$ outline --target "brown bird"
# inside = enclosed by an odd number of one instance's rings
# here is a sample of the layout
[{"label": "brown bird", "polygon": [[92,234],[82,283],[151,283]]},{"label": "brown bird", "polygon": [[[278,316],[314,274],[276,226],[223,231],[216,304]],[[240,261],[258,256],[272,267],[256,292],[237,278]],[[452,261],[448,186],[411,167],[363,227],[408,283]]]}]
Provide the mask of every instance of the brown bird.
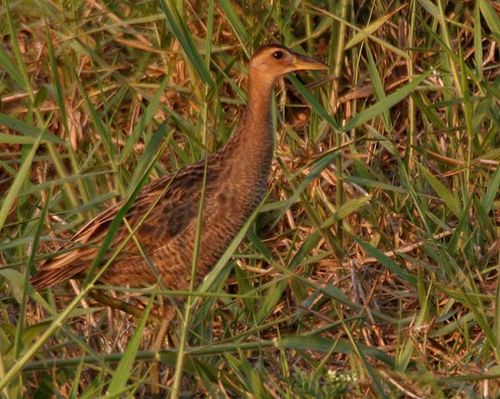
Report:
[{"label": "brown bird", "polygon": [[[328,66],[311,58],[305,57],[279,45],[268,45],[259,49],[250,60],[249,71],[248,100],[245,111],[233,136],[220,150],[209,156],[207,170],[199,257],[197,265],[197,281],[201,280],[221,255],[256,207],[264,197],[273,154],[274,138],[271,121],[271,97],[273,87],[278,78],[290,72],[305,70],[325,70]],[[197,219],[204,177],[205,161],[201,161],[157,180],[146,186],[138,196],[126,215],[126,219],[131,228],[138,227],[135,236],[141,247],[133,240],[129,240],[102,275],[100,281],[115,285],[139,286],[156,283],[160,277],[168,289],[183,290],[189,288],[195,240]],[[107,232],[111,223],[124,203],[122,202],[104,211],[81,228],[71,239],[72,246],[61,248],[64,252],[40,265],[37,273],[30,282],[39,289],[55,285],[88,271],[99,250],[99,246]],[[108,252],[112,253],[130,234],[130,230],[123,221],[111,244]],[[147,254],[149,262],[145,260],[141,250]]]}]

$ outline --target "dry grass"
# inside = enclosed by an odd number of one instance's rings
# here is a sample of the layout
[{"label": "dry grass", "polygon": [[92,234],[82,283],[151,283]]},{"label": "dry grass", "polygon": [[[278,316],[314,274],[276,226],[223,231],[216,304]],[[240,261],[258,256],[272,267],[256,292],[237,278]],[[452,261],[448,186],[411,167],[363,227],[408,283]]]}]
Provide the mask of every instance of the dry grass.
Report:
[{"label": "dry grass", "polygon": [[[336,397],[496,397],[500,392],[500,325],[498,195],[499,184],[498,5],[485,0],[457,2],[437,0],[361,1],[315,6],[316,2],[273,2],[187,1],[176,13],[173,1],[108,3],[94,0],[60,3],[44,1],[3,2],[0,11],[3,44],[0,51],[0,255],[0,390],[2,397],[147,397],[153,392],[199,397],[329,398]],[[245,61],[257,46],[273,39],[329,62],[332,75],[320,82],[316,73],[285,80],[278,89],[273,114],[277,131],[276,158],[267,199],[238,247],[230,248],[196,295],[201,298],[190,321],[180,315],[170,332],[171,350],[152,351],[157,325],[98,306],[76,283],[37,294],[27,282],[39,259],[49,256],[86,220],[127,195],[139,184],[140,173],[158,157],[148,176],[152,179],[191,163],[220,147],[229,137],[244,103]],[[144,307],[176,294],[153,287],[145,291],[115,290],[117,297],[140,297]],[[161,356],[162,368],[159,382],[151,371],[153,357]],[[169,139],[163,147],[147,145],[162,134]],[[180,355],[184,360],[183,374],[171,372]],[[188,345],[179,347],[179,337],[187,331]]]}]

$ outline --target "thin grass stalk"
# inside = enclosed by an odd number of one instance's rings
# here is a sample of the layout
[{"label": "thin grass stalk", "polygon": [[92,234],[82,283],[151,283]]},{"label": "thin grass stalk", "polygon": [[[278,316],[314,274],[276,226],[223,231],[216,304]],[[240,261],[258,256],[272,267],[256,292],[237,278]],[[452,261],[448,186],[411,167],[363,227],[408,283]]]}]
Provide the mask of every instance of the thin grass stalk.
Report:
[{"label": "thin grass stalk", "polygon": [[[408,121],[407,138],[405,158],[405,162],[407,170],[411,174],[414,168],[414,151],[416,128],[416,107],[412,96],[409,96],[408,101]],[[416,20],[416,6],[417,0],[411,0],[409,14],[410,12],[410,24],[404,24],[407,28],[407,39],[406,48],[411,52],[409,57],[406,61],[408,78],[409,83],[413,80],[414,71],[413,52],[415,40],[414,33],[416,28],[415,24]]]},{"label": "thin grass stalk", "polygon": [[26,310],[28,298],[28,291],[30,271],[34,266],[35,259],[35,255],[38,249],[40,238],[44,224],[44,222],[48,212],[48,205],[49,201],[47,201],[43,208],[39,213],[39,220],[37,224],[32,244],[30,246],[30,252],[27,266],[24,271],[23,291],[20,303],[19,318],[17,322],[16,333],[14,341],[14,358],[17,360],[20,354],[22,345],[21,341],[25,323]]},{"label": "thin grass stalk", "polygon": [[[29,101],[37,120],[38,125],[44,129],[47,125],[35,104],[35,96],[31,86],[30,79],[25,66],[13,22],[12,16],[10,10],[9,2],[6,2],[6,8],[5,6],[8,28],[12,46],[11,46],[15,56],[19,70],[24,81],[24,88],[28,95]],[[63,179],[67,177],[67,173],[59,157],[59,156],[52,143],[48,142],[46,144],[59,176]],[[72,206],[77,208],[78,204],[77,197],[72,186],[68,182],[65,185],[65,190]]]},{"label": "thin grass stalk", "polygon": [[127,382],[131,375],[132,370],[138,351],[143,331],[145,327],[154,302],[154,295],[149,298],[148,303],[142,314],[133,336],[128,342],[127,347],[116,368],[116,370],[109,384],[107,391],[107,396],[112,397],[119,397],[119,393],[122,391],[126,392],[127,388]]},{"label": "thin grass stalk", "polygon": [[[185,355],[184,353],[187,342],[187,338],[190,328],[191,312],[196,303],[195,297],[189,296],[186,301],[184,317],[182,323],[181,336],[179,346],[179,351],[177,357],[174,377],[174,381],[172,386],[171,397],[175,399],[179,397],[182,378]],[[208,154],[206,154],[202,189],[196,226],[195,240],[191,272],[190,287],[189,291],[194,292],[196,285],[197,266],[201,243],[201,236],[203,225],[203,214],[205,198],[207,172],[208,170]],[[212,85],[205,85],[204,94],[204,100],[202,112],[202,141],[206,149],[211,147],[212,137],[209,137],[208,124],[208,105],[211,89],[216,87],[215,83]],[[213,0],[209,0],[207,31],[205,46],[205,67],[208,72],[211,60],[212,38],[214,14],[214,7]]]},{"label": "thin grass stalk", "polygon": [[[347,26],[344,22],[348,17],[350,7],[349,6],[349,0],[342,0],[339,5],[340,9],[340,14],[338,39],[335,56],[334,76],[340,77],[342,72],[343,59],[346,33]],[[341,151],[335,160],[336,170],[336,208],[338,209],[344,204],[344,190],[343,186],[344,182],[343,169],[343,154]],[[336,251],[341,263],[343,261],[344,253],[343,246],[344,236],[344,222],[342,218],[337,222]],[[339,133],[335,135],[335,141],[336,147],[342,148],[344,133]],[[333,90],[338,94],[338,79],[333,81]]]},{"label": "thin grass stalk", "polygon": [[[468,141],[467,144],[467,153],[466,157],[467,167],[465,171],[465,179],[466,191],[468,192],[471,184],[470,180],[472,153],[472,139],[473,135],[472,128],[472,122],[470,119],[470,113],[468,109],[471,106],[465,102],[465,93],[468,92],[468,87],[463,86],[463,82],[457,65],[452,43],[448,29],[447,20],[442,2],[442,0],[438,0],[437,2],[439,13],[439,21],[443,35],[443,40],[447,48],[446,49],[453,78],[455,84],[454,87],[459,97],[463,100],[462,105]],[[463,56],[461,47],[460,46],[459,59]],[[466,198],[464,198],[463,203],[467,203]],[[464,70],[461,74],[465,74]]]},{"label": "thin grass stalk", "polygon": [[[80,174],[81,170],[79,166],[77,158],[70,139],[70,133],[67,114],[65,104],[63,98],[64,94],[59,76],[56,58],[48,25],[46,23],[45,35],[48,49],[49,63],[50,69],[52,73],[55,90],[55,95],[59,110],[65,138],[66,138],[66,145],[70,160],[73,170],[76,174]],[[90,200],[89,196],[82,179],[77,179],[76,183],[78,186],[81,200],[84,204],[89,202]],[[78,204],[73,202],[78,200],[74,198],[71,195],[72,191],[68,191],[70,186],[68,183],[64,189],[69,193],[72,206],[78,206]],[[56,166],[60,175],[66,173],[66,170],[58,163]],[[84,219],[83,215],[79,215],[80,220]],[[87,211],[86,216],[90,215]],[[59,161],[58,157],[55,161]]]},{"label": "thin grass stalk", "polygon": [[41,142],[43,131],[41,131],[38,137],[31,147],[30,151],[27,154],[10,188],[1,204],[0,211],[0,230],[3,227],[7,219],[10,210],[15,201],[20,190],[26,179],[36,154],[36,152]]},{"label": "thin grass stalk", "polygon": [[[325,332],[324,327],[307,332],[301,336],[293,335],[286,335],[272,339],[259,339],[249,342],[235,341],[191,347],[185,352],[193,357],[215,356],[233,352],[262,350],[268,348],[285,348],[298,350],[305,347],[309,347],[322,353],[330,353],[333,343],[337,344],[336,353],[353,353],[349,340],[344,338],[338,339],[323,338],[320,333]],[[23,367],[23,371],[27,372],[52,368],[77,367],[80,363],[95,364],[102,362],[110,363],[119,362],[124,356],[123,351],[99,356],[80,356],[72,358],[54,358],[31,362]],[[164,364],[175,365],[178,350],[170,349],[158,351],[137,351],[136,360],[152,360],[159,356]],[[372,358],[377,359],[387,364],[393,363],[393,359],[382,350],[362,344],[357,344],[357,350]]]},{"label": "thin grass stalk", "polygon": [[[16,57],[17,65],[24,79],[24,88],[27,92],[30,103],[38,122],[39,126],[43,126],[45,129],[46,123],[37,107],[35,107],[35,96],[31,86],[30,79],[25,67],[22,54],[21,53],[9,6],[9,2],[6,2],[6,13],[9,31],[12,44],[12,48]],[[52,159],[57,172],[62,179],[67,178],[67,173],[65,168],[61,161],[58,153],[53,144],[46,142],[47,148]],[[78,207],[78,202],[77,197],[72,186],[68,182],[65,185],[65,191],[70,201],[72,207]]]},{"label": "thin grass stalk", "polygon": [[[3,360],[1,354],[0,355],[0,380],[4,378],[5,374],[5,369]],[[11,397],[8,387],[4,387],[2,390],[2,393],[6,399],[10,399]]]},{"label": "thin grass stalk", "polygon": [[[185,356],[185,351],[190,325],[192,310],[196,303],[196,299],[190,295],[186,300],[184,316],[181,327],[181,335],[179,345],[171,394],[171,398],[176,399],[180,396],[180,388],[182,379]],[[201,196],[198,212],[196,227],[195,239],[189,291],[193,292],[195,288],[199,254],[201,245],[201,235],[203,227],[203,215],[205,199],[206,182],[208,167],[208,154],[206,154]],[[202,141],[206,148],[210,147],[209,143],[208,120],[208,104],[210,89],[210,85],[205,85],[204,101],[202,113]],[[213,0],[209,1],[209,19],[207,29],[207,39],[205,45],[206,56],[205,57],[205,65],[207,71],[209,69],[211,58],[211,39],[212,35],[214,7]],[[215,87],[215,84],[211,86]]]},{"label": "thin grass stalk", "polygon": [[[181,322],[181,335],[178,350],[173,383],[172,387],[171,396],[172,399],[178,399],[180,395],[180,390],[186,353],[187,338],[189,333],[192,310],[196,302],[195,297],[189,296],[186,302],[184,316]],[[201,236],[203,225],[203,216],[205,197],[207,172],[208,168],[208,156],[205,160],[203,180],[199,207],[196,225],[195,239],[193,253],[189,291],[192,292],[195,290],[196,278],[198,266],[198,260],[200,252],[201,242]]]},{"label": "thin grass stalk", "polygon": [[[208,111],[210,96],[211,89],[216,90],[217,85],[214,83],[211,88],[209,85],[205,85],[204,96],[205,100],[203,104],[202,115],[202,141],[206,148],[210,151],[213,149],[214,138],[212,134],[210,134],[208,127],[209,126],[208,119],[209,112]],[[214,16],[214,0],[209,0],[207,18],[207,30],[205,44],[205,66],[207,70],[209,70],[211,61],[213,28]]]}]

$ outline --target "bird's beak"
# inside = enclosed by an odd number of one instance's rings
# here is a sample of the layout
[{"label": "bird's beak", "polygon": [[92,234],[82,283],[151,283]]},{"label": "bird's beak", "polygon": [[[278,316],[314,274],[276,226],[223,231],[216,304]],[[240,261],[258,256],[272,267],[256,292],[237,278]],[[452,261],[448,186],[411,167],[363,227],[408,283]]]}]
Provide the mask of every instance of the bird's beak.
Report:
[{"label": "bird's beak", "polygon": [[294,70],[327,70],[329,66],[313,58],[304,56],[296,53],[294,53],[294,58],[292,62],[292,66]]}]

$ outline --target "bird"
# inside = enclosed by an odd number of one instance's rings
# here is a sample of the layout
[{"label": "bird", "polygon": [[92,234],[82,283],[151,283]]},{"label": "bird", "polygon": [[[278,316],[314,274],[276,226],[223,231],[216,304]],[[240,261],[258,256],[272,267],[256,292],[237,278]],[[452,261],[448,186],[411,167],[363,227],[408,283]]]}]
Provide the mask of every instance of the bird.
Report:
[{"label": "bird", "polygon": [[[151,285],[160,282],[172,290],[185,290],[190,287],[193,256],[196,242],[198,214],[203,191],[202,225],[199,240],[199,252],[195,277],[198,283],[207,274],[265,196],[274,150],[274,134],[271,118],[271,108],[273,88],[278,79],[289,73],[310,70],[328,70],[327,65],[315,59],[300,54],[281,45],[271,44],[262,47],[253,54],[248,65],[247,103],[233,135],[222,147],[207,158],[153,181],[144,187],[128,210],[125,217],[129,226],[122,222],[100,264],[106,263],[114,249],[123,246],[99,278],[99,282],[113,285],[134,287]],[[112,222],[125,203],[122,201],[108,208],[85,224],[68,242],[60,247],[56,256],[41,262],[36,273],[30,280],[32,285],[39,290],[54,286],[76,277],[88,273]],[[135,229],[136,240],[126,240],[130,235],[130,226]]]}]

